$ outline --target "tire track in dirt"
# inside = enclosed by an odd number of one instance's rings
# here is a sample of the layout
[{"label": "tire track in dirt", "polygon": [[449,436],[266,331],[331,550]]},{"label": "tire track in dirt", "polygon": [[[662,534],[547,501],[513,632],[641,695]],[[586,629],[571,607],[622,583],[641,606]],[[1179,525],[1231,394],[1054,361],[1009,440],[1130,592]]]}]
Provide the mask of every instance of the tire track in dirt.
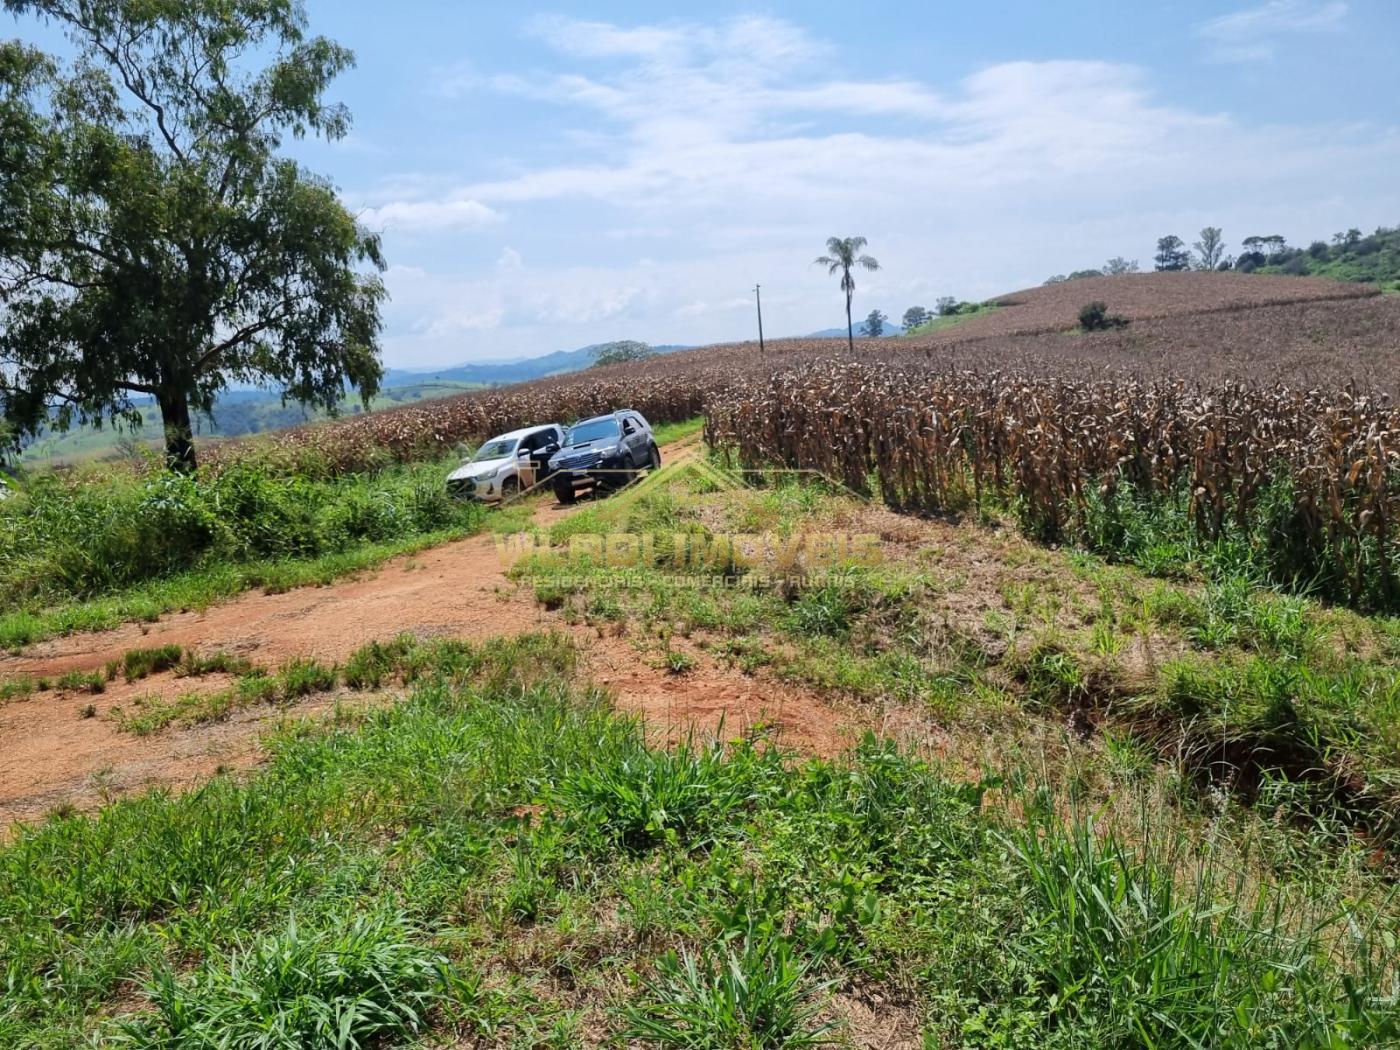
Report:
[{"label": "tire track in dirt", "polygon": [[[630,637],[568,622],[536,603],[532,590],[512,582],[495,536],[484,534],[392,560],[378,570],[326,586],[302,588],[279,594],[247,593],[204,611],[173,614],[154,624],[131,624],[105,632],[73,635],[43,643],[18,656],[0,657],[0,678],[98,671],[133,648],[177,644],[202,653],[227,652],[271,669],[296,656],[340,663],[363,645],[403,633],[477,641],[535,631],[556,630],[569,633],[579,644],[583,675],[610,690],[620,708],[639,713],[657,738],[674,739],[690,731],[738,734],[760,724],[771,738],[806,752],[832,755],[848,745],[856,728],[850,714],[809,692],[748,677],[695,650],[695,669],[675,676],[648,660]],[[189,787],[223,768],[247,768],[261,761],[257,738],[283,717],[320,714],[348,694],[326,696],[288,708],[252,708],[220,723],[138,737],[119,731],[111,711],[139,696],[210,692],[227,683],[217,679],[177,678],[167,673],[134,683],[114,681],[101,696],[49,691],[0,705],[0,831],[16,820],[34,820],[58,805],[89,809],[114,796],[152,786]],[[534,524],[544,528],[578,510],[542,498],[534,513]],[[674,464],[698,452],[699,436],[666,446],[666,460]]]}]

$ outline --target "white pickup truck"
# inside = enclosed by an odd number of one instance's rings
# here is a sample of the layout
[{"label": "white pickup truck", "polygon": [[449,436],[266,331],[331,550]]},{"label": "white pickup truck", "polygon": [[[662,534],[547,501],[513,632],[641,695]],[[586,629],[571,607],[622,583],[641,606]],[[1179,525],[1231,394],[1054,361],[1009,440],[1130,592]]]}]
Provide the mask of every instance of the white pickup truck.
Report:
[{"label": "white pickup truck", "polygon": [[486,441],[447,478],[448,491],[454,498],[491,502],[508,499],[547,479],[550,459],[567,441],[567,430],[558,424],[544,424],[520,429],[496,436]]}]

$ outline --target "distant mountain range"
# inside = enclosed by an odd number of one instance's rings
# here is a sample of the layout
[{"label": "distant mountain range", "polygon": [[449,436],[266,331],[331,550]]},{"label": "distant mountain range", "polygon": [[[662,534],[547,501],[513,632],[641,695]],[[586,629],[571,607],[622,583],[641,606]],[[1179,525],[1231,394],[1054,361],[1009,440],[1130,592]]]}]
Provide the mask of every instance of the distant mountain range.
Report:
[{"label": "distant mountain range", "polygon": [[[581,370],[592,365],[597,344],[570,351],[557,351],[543,356],[499,362],[469,363],[438,370],[387,369],[382,382],[382,388],[387,389],[430,382],[445,382],[490,385],[513,383]],[[684,345],[660,345],[651,347],[660,354],[692,348]]]},{"label": "distant mountain range", "polygon": [[[811,333],[800,338],[814,339],[819,338],[844,338],[848,335],[846,327],[830,328]],[[885,322],[880,338],[886,338],[903,334],[904,329],[899,325],[892,322]],[[854,335],[856,339],[867,338],[864,323],[855,326]]]},{"label": "distant mountain range", "polygon": [[[591,366],[599,343],[570,351],[558,351],[542,356],[495,362],[468,363],[441,369],[386,369],[381,386],[385,390],[434,382],[459,383],[487,386],[520,382],[577,371]],[[846,328],[832,328],[810,333],[799,338],[845,338]],[[694,348],[684,344],[666,344],[651,347],[660,354]],[[881,337],[897,336],[903,333],[903,327],[887,322]],[[863,324],[856,327],[856,338],[866,338]]]}]

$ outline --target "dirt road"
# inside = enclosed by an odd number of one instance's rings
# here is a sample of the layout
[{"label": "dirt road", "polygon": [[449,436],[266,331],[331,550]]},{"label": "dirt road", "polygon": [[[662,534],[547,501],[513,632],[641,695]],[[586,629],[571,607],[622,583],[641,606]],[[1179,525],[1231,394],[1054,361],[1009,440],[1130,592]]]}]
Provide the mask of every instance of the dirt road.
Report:
[{"label": "dirt road", "polygon": [[[204,653],[222,651],[270,668],[295,655],[340,662],[369,641],[389,639],[400,633],[476,640],[548,629],[568,631],[578,641],[586,675],[612,690],[620,707],[641,713],[654,731],[668,736],[692,727],[711,731],[723,718],[727,733],[759,721],[771,725],[785,744],[816,753],[833,753],[849,742],[850,717],[811,693],[752,679],[695,651],[696,668],[682,676],[669,674],[639,651],[632,638],[570,623],[536,603],[531,589],[512,582],[495,537],[488,533],[392,561],[377,571],[324,587],[304,588],[274,595],[251,592],[205,611],[171,615],[155,623],[57,639],[0,660],[0,679],[24,675],[54,677],[70,671],[97,671],[130,649],[174,643]],[[187,786],[223,768],[247,768],[261,760],[257,741],[273,721],[295,714],[315,714],[337,700],[333,695],[292,709],[251,708],[222,723],[137,737],[119,730],[111,711],[139,695],[211,691],[228,683],[212,679],[177,679],[167,673],[131,685],[117,680],[101,696],[49,691],[0,705],[0,830],[15,820],[32,820],[57,806],[92,807],[111,796],[155,785]],[[543,527],[573,511],[538,496],[535,521]],[[670,463],[692,454],[699,441],[690,438],[662,450]]]}]

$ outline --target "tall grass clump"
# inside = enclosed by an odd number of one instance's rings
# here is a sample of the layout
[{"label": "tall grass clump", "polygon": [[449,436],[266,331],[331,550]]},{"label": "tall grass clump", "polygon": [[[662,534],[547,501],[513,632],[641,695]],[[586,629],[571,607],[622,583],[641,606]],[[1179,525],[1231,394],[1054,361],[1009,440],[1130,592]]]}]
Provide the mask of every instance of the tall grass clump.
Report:
[{"label": "tall grass clump", "polygon": [[728,946],[722,944],[700,953],[670,953],[659,961],[655,978],[646,985],[640,1001],[627,1009],[628,1036],[653,1046],[683,1050],[702,1048],[744,1047],[756,1050],[788,1050],[837,1044],[834,1022],[817,1020],[826,984],[813,976],[821,959],[795,951],[785,937],[751,934]]},{"label": "tall grass clump", "polygon": [[[1090,819],[1078,818],[1068,828],[1039,821],[1010,832],[1006,839],[1024,875],[1027,895],[1022,929],[1007,947],[1036,974],[1051,1007],[1045,1020],[1068,1036],[1064,1045],[1165,1046],[1318,1046],[1378,1045],[1371,1040],[1399,1035],[1396,1016],[1379,996],[1363,1002],[1353,977],[1339,986],[1319,960],[1326,949],[1328,918],[1312,915],[1312,926],[1266,888],[1200,866],[1193,875],[1179,856],[1171,864],[1134,854],[1114,838],[1097,834]],[[1384,987],[1384,962],[1367,955],[1358,960],[1366,977]],[[1179,841],[1171,847],[1188,853],[1199,847]]]},{"label": "tall grass clump", "polygon": [[58,603],[93,598],[201,568],[322,558],[446,529],[472,527],[480,521],[481,509],[454,501],[446,493],[438,463],[391,467],[376,473],[325,478],[283,474],[251,458],[189,476],[162,471],[142,475],[115,472],[100,479],[72,479],[56,473],[34,474],[21,495],[0,504],[0,606],[33,611]]},{"label": "tall grass clump", "polygon": [[367,915],[344,916],[328,929],[310,929],[291,918],[284,928],[233,948],[228,955],[182,979],[164,967],[157,972],[147,990],[154,1009],[151,1014],[123,1024],[114,1042],[140,1050],[190,1050],[214,1046],[229,1050],[341,1050],[389,1044],[424,1032],[437,1005],[459,981],[446,958],[424,946],[425,935],[407,916],[382,909]]}]

